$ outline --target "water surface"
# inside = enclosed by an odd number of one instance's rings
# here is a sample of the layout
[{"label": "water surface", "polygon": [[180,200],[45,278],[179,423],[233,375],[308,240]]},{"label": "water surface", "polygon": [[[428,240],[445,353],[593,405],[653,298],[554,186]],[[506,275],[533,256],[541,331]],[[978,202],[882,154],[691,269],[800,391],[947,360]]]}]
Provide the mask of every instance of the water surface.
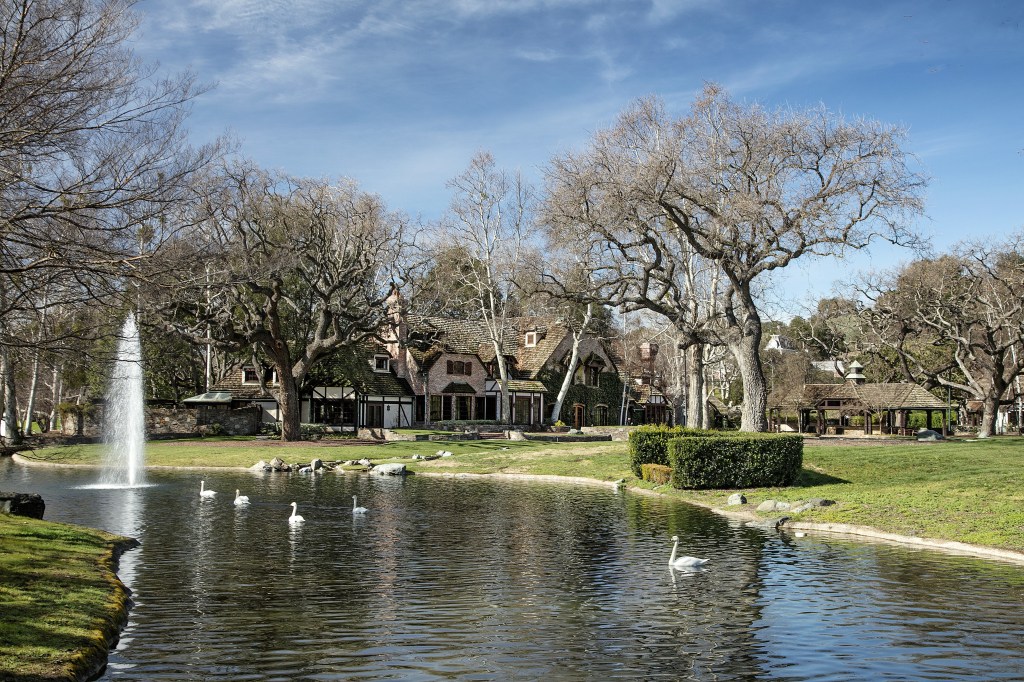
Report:
[{"label": "water surface", "polygon": [[[675,501],[587,486],[414,476],[404,480],[349,475],[147,472],[150,487],[130,490],[79,489],[97,475],[83,470],[30,469],[0,461],[0,487],[44,494],[47,519],[79,523],[137,537],[143,545],[123,555],[120,576],[134,592],[135,607],[105,675],[105,680],[420,680],[651,679],[742,680],[1024,680],[1024,568],[923,550],[808,536],[803,538],[755,529]],[[675,573],[666,566],[674,534],[688,553],[712,558],[707,570]],[[296,528],[286,523],[294,500],[307,522]],[[220,494],[207,502],[198,497],[200,478]],[[237,487],[253,501],[246,509],[230,503]],[[361,517],[351,514],[352,494],[370,511]]]}]

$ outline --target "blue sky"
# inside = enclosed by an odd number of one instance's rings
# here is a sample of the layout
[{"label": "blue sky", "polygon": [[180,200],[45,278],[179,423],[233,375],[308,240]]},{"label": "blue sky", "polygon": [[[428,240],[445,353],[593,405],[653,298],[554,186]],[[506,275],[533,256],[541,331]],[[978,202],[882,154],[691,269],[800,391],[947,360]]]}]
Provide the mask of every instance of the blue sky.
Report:
[{"label": "blue sky", "polygon": [[[190,126],[197,141],[230,131],[241,140],[241,151],[264,166],[302,175],[351,178],[410,215],[436,219],[448,203],[445,181],[461,172],[478,149],[491,150],[499,165],[537,180],[551,155],[583,145],[636,98],[656,94],[681,115],[706,80],[723,84],[735,99],[772,106],[825,106],[847,117],[863,116],[908,127],[908,147],[930,179],[926,217],[918,226],[939,250],[966,236],[1001,236],[1024,226],[1024,5],[1016,0],[704,1],[700,0],[141,0],[137,52],[170,72],[188,68],[216,87],[196,102]],[[860,269],[893,265],[914,254],[878,247],[844,264],[825,262],[795,268],[784,279],[784,296],[796,298],[827,294],[836,278]]]}]

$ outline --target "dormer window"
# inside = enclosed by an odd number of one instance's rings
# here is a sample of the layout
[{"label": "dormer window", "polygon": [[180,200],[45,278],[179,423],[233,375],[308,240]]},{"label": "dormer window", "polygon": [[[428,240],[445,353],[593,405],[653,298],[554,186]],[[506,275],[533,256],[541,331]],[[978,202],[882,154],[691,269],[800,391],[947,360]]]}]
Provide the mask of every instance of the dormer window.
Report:
[{"label": "dormer window", "polygon": [[243,383],[248,384],[259,384],[259,377],[258,373],[256,369],[252,367],[245,367],[243,370]]},{"label": "dormer window", "polygon": [[524,346],[529,347],[536,347],[538,340],[538,333],[535,331],[530,331],[525,334]]},{"label": "dormer window", "polygon": [[379,372],[389,372],[389,366],[390,356],[386,355],[374,355],[374,371]]}]

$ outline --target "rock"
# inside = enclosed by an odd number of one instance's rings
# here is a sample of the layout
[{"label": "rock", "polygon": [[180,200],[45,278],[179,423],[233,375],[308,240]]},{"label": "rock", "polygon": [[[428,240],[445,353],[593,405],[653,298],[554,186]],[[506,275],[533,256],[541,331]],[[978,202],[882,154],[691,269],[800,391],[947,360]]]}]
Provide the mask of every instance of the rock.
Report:
[{"label": "rock", "polygon": [[372,468],[374,466],[370,460],[366,458],[364,458],[357,461],[356,464],[366,467],[370,467]]},{"label": "rock", "polygon": [[579,429],[572,428],[567,431],[567,435],[583,435],[583,432]]},{"label": "rock", "polygon": [[274,457],[269,464],[272,470],[277,471],[285,471],[287,466],[284,461],[277,457]]},{"label": "rock", "polygon": [[0,512],[16,515],[39,519],[43,519],[45,508],[45,502],[39,494],[31,493],[0,492]]},{"label": "rock", "polygon": [[788,521],[790,517],[785,516],[774,519],[751,521],[747,522],[747,526],[768,529],[777,529]]},{"label": "rock", "polygon": [[250,470],[257,471],[261,471],[266,470],[270,468],[266,461],[260,460],[250,468]]},{"label": "rock", "polygon": [[761,512],[767,512],[775,510],[776,500],[764,500],[756,509],[756,511]]},{"label": "rock", "polygon": [[921,429],[916,433],[917,441],[933,441],[944,440],[942,434],[933,430],[927,429]]},{"label": "rock", "polygon": [[323,468],[324,464],[323,460],[319,458],[314,458],[311,462],[309,466],[313,471],[317,471]]},{"label": "rock", "polygon": [[387,475],[392,476],[400,476],[409,473],[406,469],[406,465],[402,463],[389,463],[375,466],[370,473],[383,476]]},{"label": "rock", "polygon": [[526,436],[522,430],[510,430],[508,438],[512,441],[523,441],[527,440]]},{"label": "rock", "polygon": [[734,493],[728,498],[727,505],[732,506],[739,505],[743,505],[747,504],[747,500],[743,494],[739,493]]},{"label": "rock", "polygon": [[420,454],[414,453],[411,457],[411,459],[415,460],[419,460],[424,459],[424,456]]}]

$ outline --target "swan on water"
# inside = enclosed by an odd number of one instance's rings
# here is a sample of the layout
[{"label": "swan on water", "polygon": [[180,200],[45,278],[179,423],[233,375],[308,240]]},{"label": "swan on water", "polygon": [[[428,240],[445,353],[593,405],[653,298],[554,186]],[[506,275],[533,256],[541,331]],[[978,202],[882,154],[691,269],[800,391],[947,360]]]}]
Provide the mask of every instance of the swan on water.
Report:
[{"label": "swan on water", "polygon": [[244,496],[240,495],[240,491],[236,488],[236,495],[234,501],[234,505],[245,505],[249,504],[249,500],[248,496]]},{"label": "swan on water", "polygon": [[203,498],[211,498],[215,497],[217,493],[213,490],[209,490],[205,489],[205,481],[201,481],[201,485],[200,496]]},{"label": "swan on water", "polygon": [[297,503],[295,502],[290,503],[292,509],[292,513],[288,520],[290,524],[295,524],[304,522],[304,518],[300,515],[297,514]]},{"label": "swan on water", "polygon": [[669,562],[670,567],[675,568],[685,568],[698,567],[708,562],[708,559],[703,559],[689,556],[685,556],[677,558],[676,554],[679,541],[678,536],[672,536],[673,546]]},{"label": "swan on water", "polygon": [[365,513],[369,510],[364,507],[358,506],[357,500],[357,496],[353,494],[352,498],[353,502],[353,506],[352,513],[355,514],[360,514]]}]

